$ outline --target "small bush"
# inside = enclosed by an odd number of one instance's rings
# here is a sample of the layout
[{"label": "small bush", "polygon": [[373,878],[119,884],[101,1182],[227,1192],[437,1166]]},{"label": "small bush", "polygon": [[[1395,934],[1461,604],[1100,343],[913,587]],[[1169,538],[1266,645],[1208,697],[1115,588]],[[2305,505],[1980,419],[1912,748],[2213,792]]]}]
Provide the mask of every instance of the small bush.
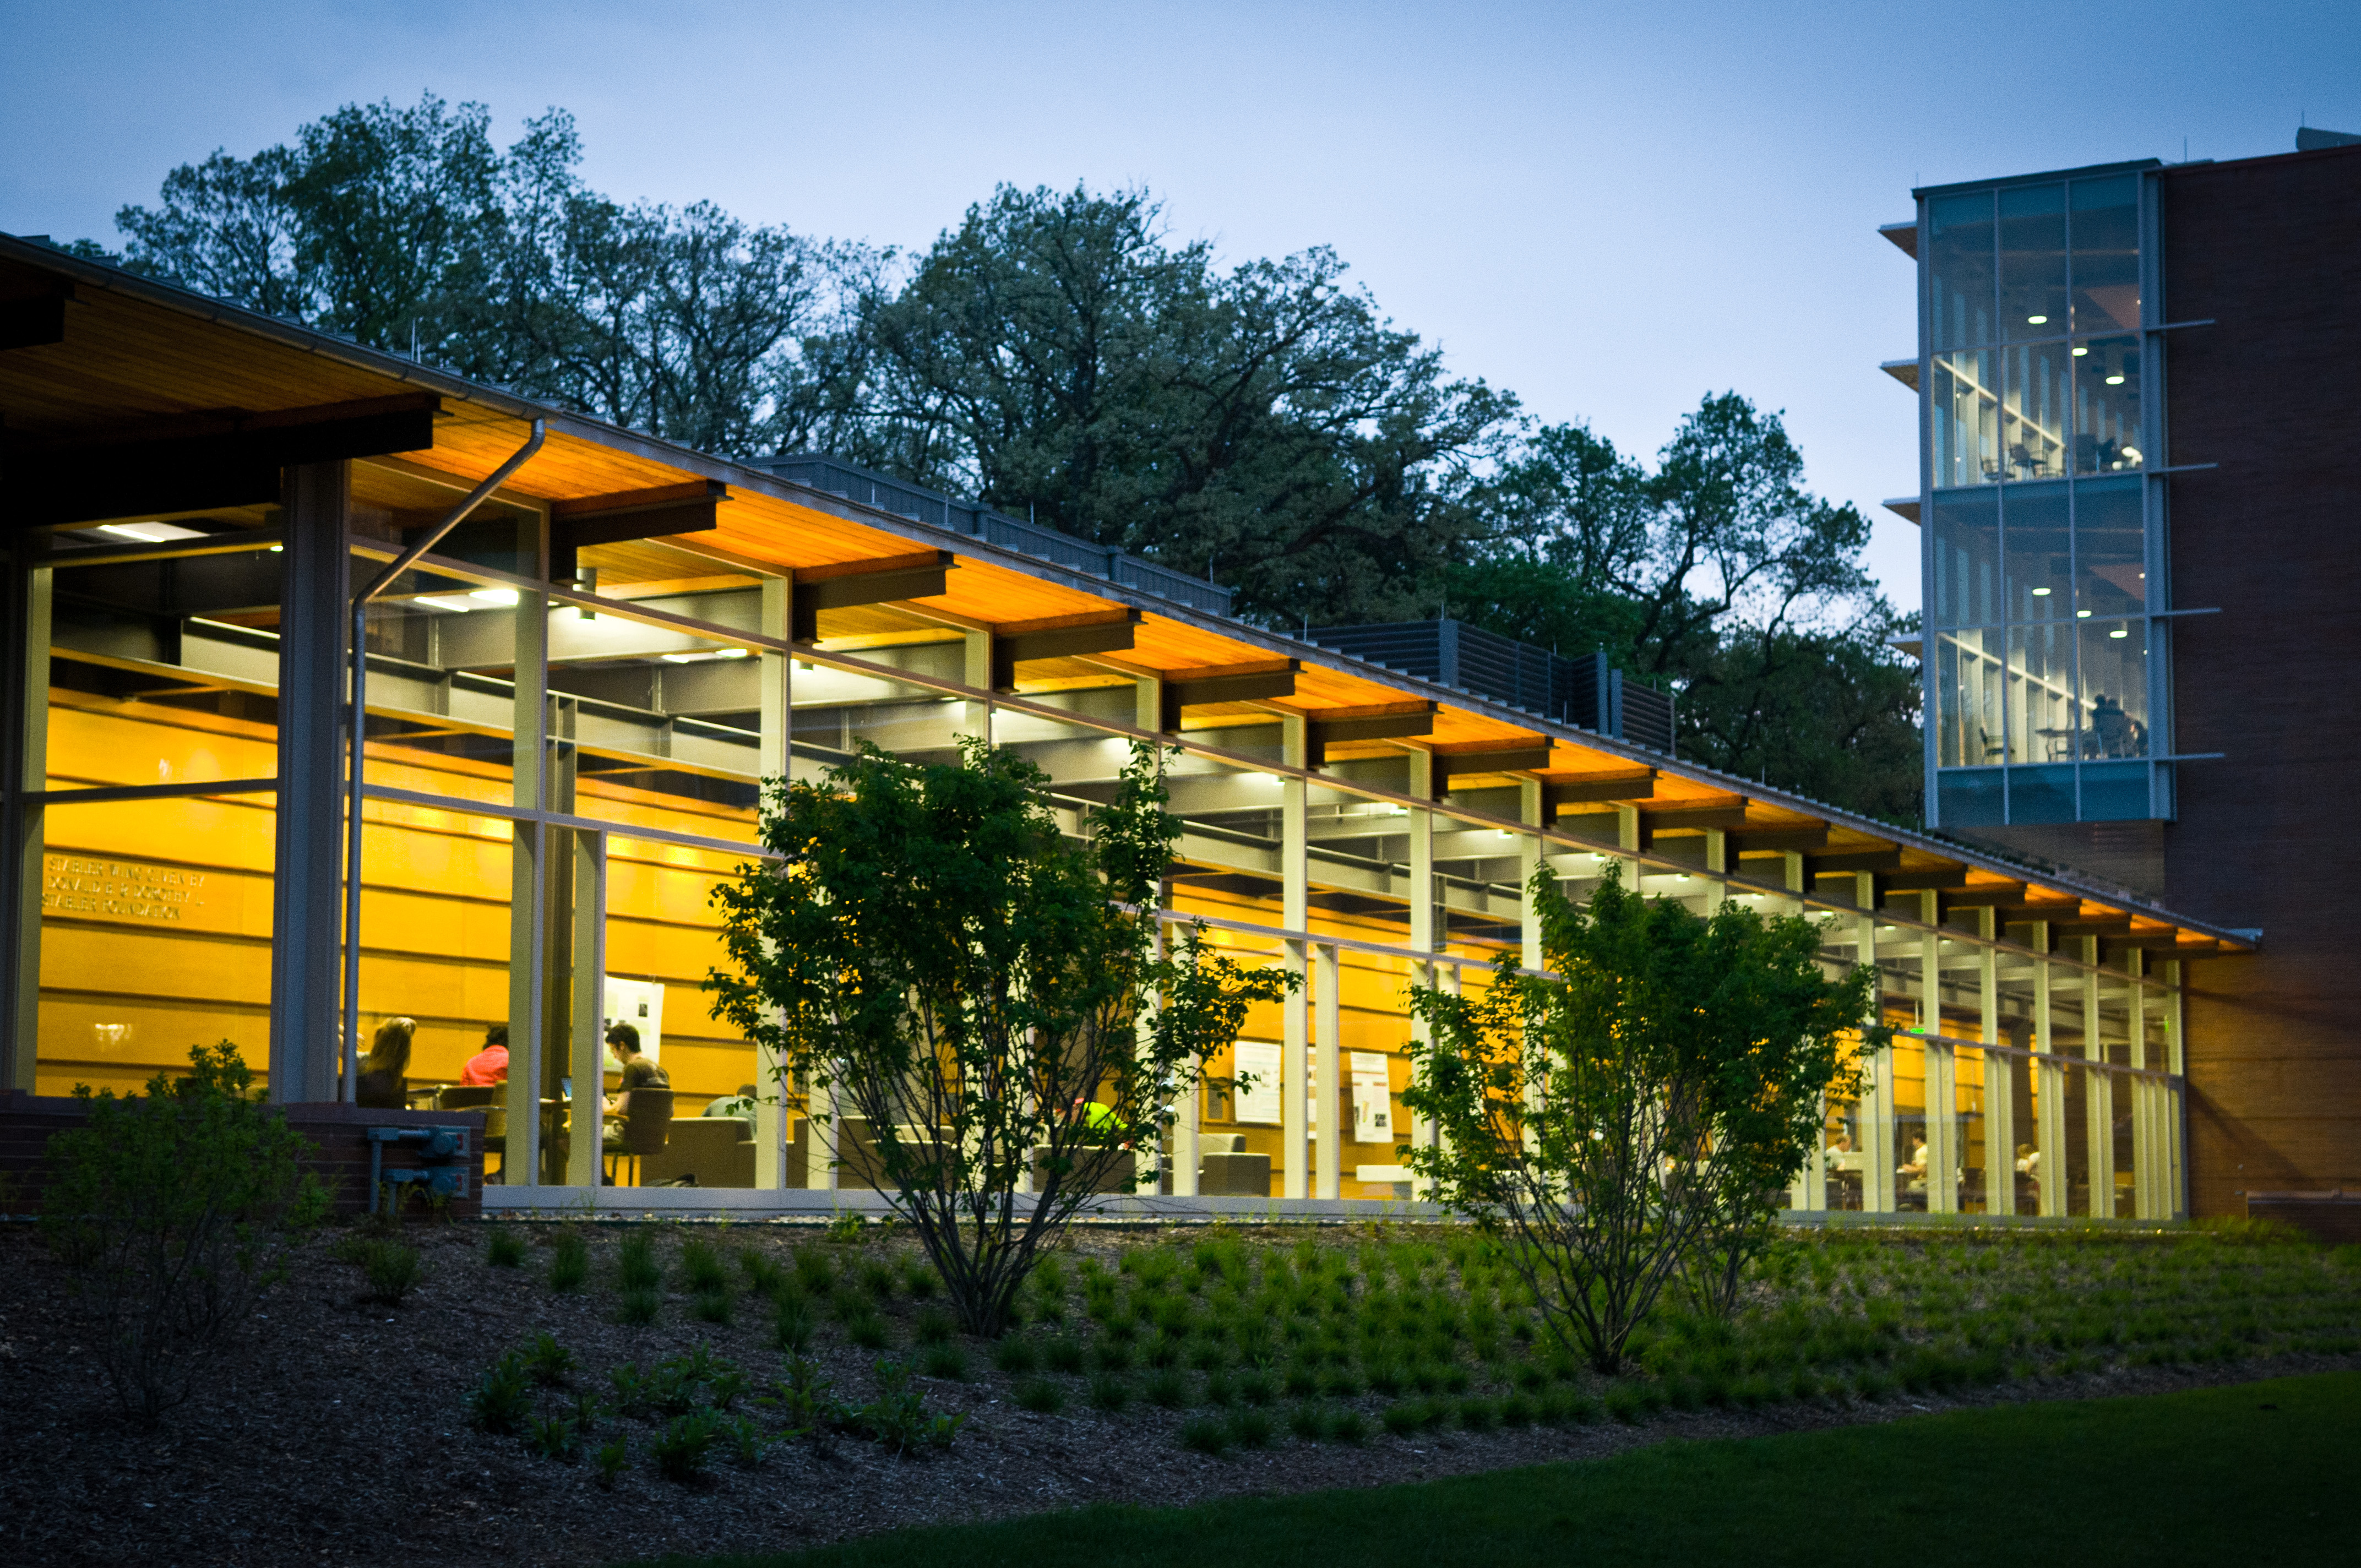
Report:
[{"label": "small bush", "polygon": [[1064,1389],[1058,1384],[1044,1378],[1032,1378],[1019,1385],[1015,1391],[1015,1401],[1021,1409],[1037,1413],[1053,1414],[1062,1409],[1065,1400]]},{"label": "small bush", "polygon": [[1268,1415],[1260,1409],[1246,1407],[1233,1410],[1226,1419],[1232,1442],[1238,1446],[1250,1449],[1261,1449],[1268,1445],[1274,1433],[1273,1424]]},{"label": "small bush", "polygon": [[1306,1442],[1317,1442],[1323,1436],[1326,1429],[1326,1419],[1319,1407],[1309,1403],[1298,1403],[1289,1410],[1287,1420],[1290,1431],[1297,1439]]},{"label": "small bush", "polygon": [[1538,1407],[1532,1397],[1521,1392],[1512,1394],[1499,1403],[1498,1411],[1500,1423],[1511,1429],[1521,1429],[1532,1425],[1538,1415]]},{"label": "small bush", "polygon": [[597,1480],[601,1486],[611,1489],[617,1479],[629,1464],[629,1450],[624,1439],[617,1438],[595,1452],[593,1459]]},{"label": "small bush", "polygon": [[729,1325],[733,1320],[734,1313],[732,1299],[726,1291],[712,1291],[698,1295],[694,1299],[691,1309],[692,1315],[698,1321],[718,1325]]},{"label": "small bush", "polygon": [[1091,1358],[1099,1371],[1111,1373],[1126,1370],[1134,1364],[1134,1354],[1129,1345],[1116,1341],[1102,1340],[1093,1346]]},{"label": "small bush", "polygon": [[660,1315],[661,1295],[654,1288],[633,1288],[625,1290],[620,1298],[616,1315],[619,1321],[629,1326],[647,1326],[654,1323]]},{"label": "small bush", "polygon": [[1605,1396],[1605,1407],[1607,1413],[1619,1422],[1635,1425],[1645,1412],[1646,1405],[1638,1389],[1628,1383],[1617,1383]]},{"label": "small bush", "polygon": [[950,1343],[956,1332],[956,1321],[947,1313],[936,1308],[926,1308],[917,1314],[914,1329],[915,1339],[921,1344],[938,1345]]},{"label": "small bush", "polygon": [[793,1354],[799,1354],[809,1348],[817,1326],[807,1301],[800,1298],[790,1297],[778,1301],[774,1319],[774,1342],[776,1349]]},{"label": "small bush", "polygon": [[578,1455],[580,1448],[579,1433],[574,1422],[564,1415],[532,1419],[527,1424],[523,1441],[528,1451],[542,1458],[568,1463]]},{"label": "small bush", "polygon": [[523,1239],[511,1230],[501,1227],[493,1230],[488,1240],[487,1263],[490,1267],[517,1268],[522,1266],[527,1255],[527,1249]]},{"label": "small bush", "polygon": [[1144,1392],[1149,1402],[1162,1409],[1178,1409],[1186,1404],[1188,1389],[1187,1378],[1176,1369],[1166,1368],[1155,1371],[1146,1381]]},{"label": "small bush", "polygon": [[752,1469],[760,1465],[773,1442],[759,1423],[749,1416],[739,1416],[724,1423],[720,1432],[729,1445],[732,1461],[741,1468]]},{"label": "small bush", "polygon": [[660,1474],[668,1479],[686,1484],[700,1478],[708,1469],[712,1447],[722,1430],[722,1417],[708,1408],[679,1415],[670,1421],[651,1445],[650,1455]]},{"label": "small bush", "polygon": [[939,1291],[941,1281],[935,1269],[923,1258],[915,1256],[905,1261],[901,1270],[902,1288],[913,1299],[924,1301],[931,1299]]},{"label": "small bush", "polygon": [[1035,1371],[1039,1364],[1038,1351],[1033,1341],[1011,1335],[999,1341],[993,1348],[992,1360],[997,1369],[1009,1375],[1023,1375]]},{"label": "small bush", "polygon": [[625,1236],[618,1246],[617,1256],[619,1286],[626,1291],[657,1289],[662,1284],[662,1270],[656,1259],[653,1236],[636,1229]]},{"label": "small bush", "polygon": [[1204,1384],[1205,1402],[1217,1408],[1227,1408],[1235,1404],[1238,1397],[1235,1384],[1225,1373],[1217,1371],[1207,1375]]},{"label": "small bush", "polygon": [[367,1299],[389,1307],[399,1307],[423,1275],[423,1262],[416,1248],[392,1239],[372,1239],[365,1244],[360,1262],[368,1286]]},{"label": "small bush", "polygon": [[955,1343],[938,1342],[926,1346],[922,1359],[922,1369],[928,1377],[964,1381],[969,1376],[967,1357]]},{"label": "small bush", "polygon": [[530,1414],[533,1402],[533,1385],[522,1356],[511,1351],[488,1370],[465,1398],[469,1421],[482,1431],[498,1435],[515,1432]]},{"label": "small bush", "polygon": [[827,1254],[814,1246],[801,1246],[794,1250],[793,1258],[795,1276],[807,1294],[825,1295],[833,1288],[835,1281],[834,1266]]},{"label": "small bush", "polygon": [[1301,1362],[1292,1362],[1283,1371],[1281,1381],[1282,1389],[1288,1397],[1300,1399],[1307,1398],[1319,1391],[1320,1378],[1317,1369]]},{"label": "small bush", "polygon": [[873,1311],[868,1311],[850,1319],[845,1325],[847,1338],[854,1344],[866,1350],[880,1351],[889,1348],[892,1339],[890,1328],[884,1318]]},{"label": "small bush", "polygon": [[1078,1375],[1085,1369],[1086,1355],[1082,1341],[1060,1334],[1049,1339],[1044,1344],[1045,1360],[1051,1370],[1067,1375]]},{"label": "small bush", "polygon": [[679,1267],[683,1279],[692,1292],[702,1295],[727,1292],[730,1282],[728,1273],[719,1255],[711,1245],[702,1240],[690,1239],[682,1245],[679,1259]]},{"label": "small bush", "polygon": [[587,1240],[576,1230],[569,1226],[560,1234],[553,1246],[548,1282],[551,1290],[559,1293],[570,1293],[580,1289],[588,1279],[589,1264]]},{"label": "small bush", "polygon": [[1327,1418],[1323,1434],[1326,1440],[1356,1446],[1366,1442],[1368,1432],[1367,1420],[1358,1409],[1345,1407],[1331,1413]]},{"label": "small bush", "polygon": [[1216,1457],[1225,1454],[1232,1441],[1226,1421],[1213,1416],[1199,1416],[1187,1420],[1181,1428],[1180,1442],[1184,1448]]},{"label": "small bush", "polygon": [[1408,1436],[1419,1431],[1424,1425],[1422,1407],[1411,1401],[1398,1401],[1388,1406],[1381,1414],[1380,1420],[1386,1431],[1395,1436]]},{"label": "small bush", "polygon": [[576,1364],[572,1352],[560,1344],[551,1333],[544,1329],[520,1354],[531,1379],[541,1387],[555,1387],[565,1385]]},{"label": "small bush", "polygon": [[862,1289],[881,1302],[892,1299],[896,1285],[896,1278],[894,1269],[883,1260],[870,1259],[861,1264],[857,1271],[858,1283]]},{"label": "small bush", "polygon": [[1247,1405],[1258,1407],[1269,1404],[1275,1396],[1274,1385],[1269,1376],[1257,1369],[1242,1375],[1237,1380],[1237,1393]]},{"label": "small bush", "polygon": [[1093,1408],[1111,1413],[1118,1413],[1127,1407],[1132,1396],[1132,1390],[1126,1380],[1114,1373],[1103,1371],[1092,1376],[1089,1383],[1089,1401]]},{"label": "small bush", "polygon": [[786,1283],[787,1276],[769,1255],[752,1246],[741,1246],[737,1255],[749,1288],[758,1295],[774,1296]]},{"label": "small bush", "polygon": [[1471,1398],[1459,1400],[1455,1412],[1459,1423],[1464,1429],[1472,1432],[1490,1431],[1499,1423],[1499,1410],[1490,1400],[1480,1398]]}]

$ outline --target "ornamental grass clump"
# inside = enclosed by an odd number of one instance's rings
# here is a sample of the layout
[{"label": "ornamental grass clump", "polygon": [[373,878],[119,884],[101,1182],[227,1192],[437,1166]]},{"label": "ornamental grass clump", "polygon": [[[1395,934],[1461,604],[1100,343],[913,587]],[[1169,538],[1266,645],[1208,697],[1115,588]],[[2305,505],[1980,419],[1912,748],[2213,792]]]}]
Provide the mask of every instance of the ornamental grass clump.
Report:
[{"label": "ornamental grass clump", "polygon": [[180,1080],[159,1072],[141,1097],[76,1088],[85,1122],[50,1137],[41,1227],[52,1254],[64,1267],[82,1342],[92,1346],[121,1409],[137,1424],[151,1426],[196,1391],[270,1287],[284,1277],[289,1252],[325,1216],[325,1190],[298,1169],[309,1143],[251,1091],[252,1077],[234,1044],[192,1048],[190,1072]]}]

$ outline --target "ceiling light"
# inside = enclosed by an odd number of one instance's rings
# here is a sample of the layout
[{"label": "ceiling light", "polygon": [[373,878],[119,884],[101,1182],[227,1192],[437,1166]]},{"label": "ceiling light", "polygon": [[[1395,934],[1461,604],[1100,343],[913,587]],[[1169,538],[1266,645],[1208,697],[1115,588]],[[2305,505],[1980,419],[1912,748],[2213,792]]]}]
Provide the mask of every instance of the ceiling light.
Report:
[{"label": "ceiling light", "polygon": [[470,599],[484,604],[500,606],[513,606],[519,603],[520,596],[516,590],[506,588],[485,588],[471,591],[467,597]]},{"label": "ceiling light", "polygon": [[2078,619],[2086,619],[2090,618],[2092,612],[2088,609],[2080,609],[2076,613]]},{"label": "ceiling light", "polygon": [[2105,377],[2105,384],[2110,386],[2122,385],[2125,378],[2121,373]]},{"label": "ceiling light", "polygon": [[96,531],[117,537],[147,543],[162,543],[176,540],[205,537],[203,532],[159,521],[100,525]]},{"label": "ceiling light", "polygon": [[2136,447],[2126,445],[2120,450],[2125,460],[2136,463],[2141,461],[2141,455]]},{"label": "ceiling light", "polygon": [[269,547],[269,551],[273,554],[283,553],[283,544],[274,543]]},{"label": "ceiling light", "polygon": [[468,598],[458,596],[419,596],[412,603],[455,613],[467,613],[479,607],[470,601]]},{"label": "ceiling light", "polygon": [[2087,356],[2089,349],[2085,346],[2076,346],[2071,351],[2071,356],[2080,357]]},{"label": "ceiling light", "polygon": [[741,648],[726,648],[709,651],[659,654],[664,662],[682,663],[743,658],[749,656],[749,651]]},{"label": "ceiling light", "polygon": [[2050,587],[2034,587],[2031,592],[2034,597],[2049,597],[2053,591]]},{"label": "ceiling light", "polygon": [[2049,318],[2045,314],[2033,314],[2026,318],[2029,324],[2046,324]]},{"label": "ceiling light", "polygon": [[2128,634],[2127,628],[2118,628],[2110,630],[2109,636],[2114,639],[2122,639],[2126,638]]}]

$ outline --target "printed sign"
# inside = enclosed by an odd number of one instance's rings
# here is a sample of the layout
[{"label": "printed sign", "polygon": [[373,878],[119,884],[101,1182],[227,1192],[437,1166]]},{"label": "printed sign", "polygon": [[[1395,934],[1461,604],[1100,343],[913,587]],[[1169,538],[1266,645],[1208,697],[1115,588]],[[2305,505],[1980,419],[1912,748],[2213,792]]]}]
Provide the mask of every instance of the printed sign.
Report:
[{"label": "printed sign", "polygon": [[[1280,1083],[1283,1047],[1277,1042],[1239,1040],[1235,1047],[1235,1076],[1241,1080],[1234,1096],[1235,1122],[1280,1125],[1283,1120],[1283,1101]],[[1243,1080],[1251,1077],[1251,1085]]]},{"label": "printed sign", "polygon": [[1356,1051],[1350,1053],[1350,1080],[1354,1140],[1365,1143],[1389,1143],[1393,1141],[1389,1070],[1384,1054]]}]

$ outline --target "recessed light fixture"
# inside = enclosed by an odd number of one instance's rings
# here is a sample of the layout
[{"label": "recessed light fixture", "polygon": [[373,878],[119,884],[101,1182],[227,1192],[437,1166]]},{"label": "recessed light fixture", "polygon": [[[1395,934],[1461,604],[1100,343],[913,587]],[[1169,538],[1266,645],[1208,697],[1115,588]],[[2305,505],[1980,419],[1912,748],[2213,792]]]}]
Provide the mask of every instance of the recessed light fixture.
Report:
[{"label": "recessed light fixture", "polygon": [[2026,318],[2029,324],[2038,325],[2047,323],[2049,318],[2045,314],[2033,314]]},{"label": "recessed light fixture", "polygon": [[741,648],[724,648],[705,652],[669,653],[658,655],[664,663],[686,663],[750,657],[749,651]]},{"label": "recessed light fixture", "polygon": [[506,588],[484,588],[471,591],[467,597],[470,599],[483,604],[500,606],[513,606],[519,603],[520,596],[516,590]]},{"label": "recessed light fixture", "polygon": [[159,521],[99,525],[97,531],[115,537],[148,543],[162,543],[176,540],[205,537],[203,532]]},{"label": "recessed light fixture", "polygon": [[2125,378],[2121,373],[2105,377],[2105,384],[2110,386],[2122,385]]},{"label": "recessed light fixture", "polygon": [[2071,356],[2080,357],[2087,356],[2089,349],[2085,346],[2077,346],[2071,349]]},{"label": "recessed light fixture", "polygon": [[2127,637],[2128,633],[2127,628],[2118,628],[2110,630],[2108,634],[2112,639],[2124,639]]},{"label": "recessed light fixture", "polygon": [[466,597],[454,595],[446,596],[418,596],[413,603],[454,613],[467,613],[480,607]]},{"label": "recessed light fixture", "polygon": [[2031,589],[2032,597],[2048,597],[2054,592],[2051,588],[2044,587]]},{"label": "recessed light fixture", "polygon": [[2078,619],[2086,619],[2090,618],[2092,612],[2088,609],[2080,609],[2076,613]]}]

